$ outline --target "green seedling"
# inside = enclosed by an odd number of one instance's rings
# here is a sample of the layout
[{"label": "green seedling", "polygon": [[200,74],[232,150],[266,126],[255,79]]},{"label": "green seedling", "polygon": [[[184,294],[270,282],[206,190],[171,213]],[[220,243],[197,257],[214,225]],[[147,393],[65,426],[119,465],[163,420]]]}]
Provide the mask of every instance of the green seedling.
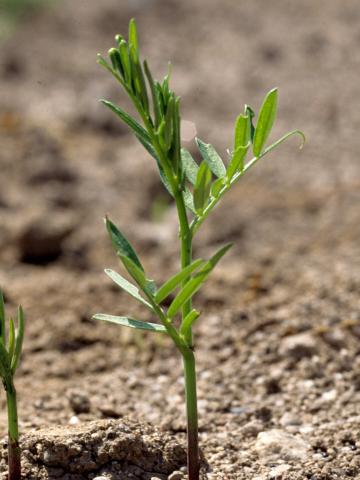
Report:
[{"label": "green seedling", "polygon": [[[193,297],[203,285],[212,271],[232,245],[225,245],[208,260],[192,258],[192,245],[195,234],[226,192],[259,160],[293,135],[300,135],[303,143],[304,135],[298,130],[291,131],[269,146],[267,142],[276,116],[278,95],[277,89],[271,90],[265,97],[255,125],[253,110],[247,105],[236,120],[234,141],[229,160],[225,163],[212,145],[196,138],[196,143],[203,160],[199,166],[189,152],[181,147],[180,136],[180,98],[169,88],[170,72],[166,75],[162,82],[155,81],[147,62],[141,62],[135,20],[130,20],[128,41],[120,35],[116,36],[117,47],[109,50],[110,63],[99,55],[99,63],[112,74],[132,101],[138,116],[138,120],[108,100],[100,100],[128,126],[155,161],[159,171],[160,178],[176,205],[179,223],[180,259],[181,269],[161,286],[150,280],[132,245],[108,217],[105,221],[107,230],[116,253],[134,283],[130,283],[121,275],[111,270],[104,270],[111,280],[148,309],[157,321],[152,323],[126,317],[98,314],[93,318],[124,326],[170,336],[183,358],[187,420],[188,450],[188,470],[189,480],[199,480],[198,422],[196,377],[193,334],[193,326],[201,314],[192,306]],[[245,157],[252,151],[253,157],[247,162]]]},{"label": "green seedling", "polygon": [[17,324],[17,330],[15,324],[12,318],[9,319],[9,325],[7,339],[6,338],[6,325],[4,301],[2,292],[0,290],[0,374],[6,394],[8,418],[8,458],[9,480],[21,480],[21,457],[19,443],[19,437],[16,390],[14,384],[14,378],[19,362],[22,348],[24,333],[24,315],[21,305],[18,309]]}]

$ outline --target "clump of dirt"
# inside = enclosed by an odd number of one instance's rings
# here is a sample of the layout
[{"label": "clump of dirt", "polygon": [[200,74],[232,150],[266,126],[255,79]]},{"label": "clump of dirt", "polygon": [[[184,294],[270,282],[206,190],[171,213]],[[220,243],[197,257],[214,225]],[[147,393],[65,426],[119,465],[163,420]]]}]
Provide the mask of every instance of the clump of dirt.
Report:
[{"label": "clump of dirt", "polygon": [[[69,480],[91,479],[103,475],[110,479],[114,478],[137,478],[143,480],[149,480],[154,477],[161,479],[165,478],[180,466],[186,464],[186,454],[183,446],[177,443],[174,437],[147,424],[124,418],[119,421],[111,420],[94,421],[76,426],[54,427],[33,431],[26,434],[22,437],[23,460],[23,478],[29,480],[54,478],[65,478]],[[6,477],[3,459],[0,469],[4,480]]]},{"label": "clump of dirt", "polygon": [[[126,330],[91,320],[93,313],[127,314],[143,320],[155,321],[102,273],[104,267],[120,269],[101,221],[107,212],[139,252],[148,275],[160,283],[178,270],[178,231],[176,213],[159,180],[155,163],[117,119],[96,101],[106,97],[130,110],[115,81],[96,64],[96,52],[107,52],[116,33],[126,33],[129,17],[137,17],[143,56],[149,59],[157,79],[165,72],[168,58],[174,63],[172,80],[175,91],[182,96],[182,117],[195,124],[200,138],[213,144],[225,160],[233,139],[233,122],[246,102],[257,110],[266,91],[279,86],[279,109],[273,140],[292,128],[304,129],[308,144],[300,155],[294,139],[257,164],[230,192],[199,233],[193,255],[207,258],[222,244],[231,241],[235,244],[193,302],[203,313],[195,328],[201,447],[206,463],[205,480],[352,480],[360,476],[360,315],[359,292],[360,225],[359,100],[359,34],[360,6],[358,0],[304,0],[300,2],[212,0],[109,0],[86,2],[64,0],[30,18],[0,46],[0,279],[10,314],[20,302],[24,307],[27,320],[24,352],[16,380],[25,466],[34,478],[67,480],[71,474],[91,478],[110,468],[114,479],[142,479],[164,460],[164,475],[184,465],[182,446],[185,442],[184,388],[181,359],[168,338]],[[139,439],[144,459],[104,461],[99,452],[111,449],[121,456],[115,439],[105,439],[107,427],[117,432],[126,423],[130,432],[122,440]],[[0,395],[0,434],[6,435],[5,396]],[[90,454],[91,473],[69,471]],[[6,477],[5,452],[2,448],[1,476]],[[185,144],[198,160],[194,142]],[[162,428],[160,433],[143,424],[149,422]],[[45,467],[45,458],[56,458],[54,465]],[[104,442],[88,439],[99,432]],[[61,455],[71,459],[68,467],[61,462]],[[144,444],[143,436],[155,442]]]}]

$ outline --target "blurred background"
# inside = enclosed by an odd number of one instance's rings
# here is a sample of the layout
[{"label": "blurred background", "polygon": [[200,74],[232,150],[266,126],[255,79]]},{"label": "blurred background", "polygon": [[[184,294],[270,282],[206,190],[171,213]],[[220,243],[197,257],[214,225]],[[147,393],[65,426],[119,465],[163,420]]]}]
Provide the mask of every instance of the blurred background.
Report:
[{"label": "blurred background", "polygon": [[[315,340],[334,333],[341,339],[337,349],[347,348],[353,365],[358,362],[360,227],[360,118],[359,113],[360,91],[360,3],[356,0],[303,0],[296,2],[281,0],[101,0],[0,0],[0,282],[11,312],[20,301],[28,314],[28,332],[22,369],[19,378],[24,425],[42,425],[48,422],[66,423],[74,414],[71,402],[72,388],[81,385],[84,397],[92,397],[91,405],[80,413],[86,418],[121,415],[129,412],[181,432],[182,388],[178,378],[182,369],[169,342],[127,332],[89,320],[94,312],[148,316],[115,288],[102,273],[103,267],[118,268],[101,220],[108,212],[141,253],[149,273],[160,282],[177,269],[177,231],[175,210],[158,180],[155,164],[114,115],[97,102],[102,97],[131,108],[114,80],[96,62],[96,54],[113,47],[115,33],[126,34],[129,18],[136,17],[143,52],[158,79],[165,74],[169,59],[173,65],[172,86],[182,98],[182,118],[194,123],[199,137],[213,144],[224,157],[232,142],[234,121],[246,102],[257,112],[265,93],[276,85],[279,89],[279,109],[272,140],[297,127],[305,132],[308,143],[300,153],[295,137],[263,160],[228,195],[201,232],[194,253],[208,256],[221,242],[234,241],[234,248],[197,300],[210,320],[199,323],[200,372],[212,371],[212,377],[201,375],[200,398],[210,391],[216,406],[203,403],[203,411],[218,418],[257,394],[255,401],[264,406],[268,394],[266,388],[256,386],[254,379],[272,376],[272,364],[287,366],[292,377],[308,378],[279,354],[284,336],[308,332]],[[338,368],[337,350],[325,341],[318,354],[324,382],[332,383],[332,371]],[[160,409],[163,390],[168,391],[173,401]],[[121,386],[121,393],[108,394],[108,383]],[[164,386],[155,391],[153,382],[160,372]],[[197,159],[194,141],[184,143]],[[222,311],[224,329],[219,329],[217,318]],[[216,388],[210,384],[218,374],[221,380]],[[125,401],[135,395],[137,401],[128,406]],[[243,347],[244,338],[252,337],[248,347]],[[281,418],[280,409],[272,418]]]}]

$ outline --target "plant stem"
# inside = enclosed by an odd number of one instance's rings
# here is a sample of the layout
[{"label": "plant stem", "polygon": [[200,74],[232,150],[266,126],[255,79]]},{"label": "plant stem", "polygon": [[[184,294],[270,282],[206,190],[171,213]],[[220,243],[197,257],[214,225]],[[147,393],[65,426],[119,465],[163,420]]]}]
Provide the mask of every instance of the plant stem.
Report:
[{"label": "plant stem", "polygon": [[196,374],[195,363],[195,357],[193,352],[190,349],[183,357],[185,381],[186,409],[187,415],[187,429],[188,449],[187,453],[188,475],[189,480],[199,480],[199,458],[198,435],[198,422],[197,399]]},{"label": "plant stem", "polygon": [[8,458],[9,480],[21,480],[21,457],[19,443],[18,421],[16,391],[12,381],[6,384],[7,407],[8,413]]},{"label": "plant stem", "polygon": [[[197,386],[196,383],[196,366],[194,353],[192,352],[193,344],[191,328],[185,340],[189,348],[182,352],[183,357],[185,384],[186,409],[187,421],[187,453],[188,475],[189,480],[199,480],[199,457],[198,434]],[[192,238],[182,194],[180,193],[175,196],[176,205],[178,212],[180,227],[181,249],[181,265],[183,269],[192,263]],[[182,321],[192,309],[192,304],[191,299],[184,304],[182,311]],[[184,279],[184,285],[186,285],[188,279]]]}]

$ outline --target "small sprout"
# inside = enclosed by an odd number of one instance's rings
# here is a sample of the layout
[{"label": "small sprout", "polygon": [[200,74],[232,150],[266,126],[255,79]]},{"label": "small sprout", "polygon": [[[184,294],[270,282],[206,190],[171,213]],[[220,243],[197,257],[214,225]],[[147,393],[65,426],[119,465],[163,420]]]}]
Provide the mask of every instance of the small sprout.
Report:
[{"label": "small sprout", "polygon": [[14,384],[14,378],[20,359],[22,349],[24,334],[25,322],[24,315],[21,305],[18,309],[17,320],[17,330],[15,324],[12,318],[9,319],[9,329],[8,338],[6,342],[6,322],[4,300],[1,289],[0,292],[0,375],[6,394],[8,417],[8,458],[9,480],[21,480],[21,455],[19,443],[19,438],[16,391]]},{"label": "small sprout", "polygon": [[[197,409],[196,375],[193,334],[193,327],[200,314],[192,305],[193,298],[205,282],[217,264],[230,248],[231,244],[225,245],[208,260],[192,259],[193,240],[197,231],[227,191],[258,161],[293,135],[300,135],[304,141],[304,134],[297,130],[289,132],[270,146],[266,146],[276,116],[277,106],[277,89],[271,90],[266,96],[259,113],[256,128],[253,122],[256,113],[246,104],[243,113],[237,117],[235,125],[234,142],[229,161],[225,164],[213,146],[197,138],[196,143],[203,159],[199,166],[187,150],[181,147],[181,131],[180,100],[170,88],[170,69],[162,82],[155,81],[148,64],[145,60],[142,69],[139,58],[139,45],[135,21],[131,20],[129,27],[129,43],[119,34],[116,38],[118,47],[109,51],[111,66],[100,56],[99,63],[112,73],[131,100],[140,118],[140,122],[109,101],[102,100],[103,104],[111,110],[132,130],[136,137],[155,161],[158,169],[160,178],[167,191],[174,199],[179,220],[180,240],[180,270],[158,288],[153,280],[149,280],[137,255],[127,239],[110,220],[106,218],[106,226],[113,246],[123,266],[136,285],[112,270],[105,270],[106,274],[121,288],[151,311],[158,323],[152,323],[121,316],[97,314],[94,318],[132,328],[167,334],[172,340],[183,357],[187,419],[188,449],[188,480],[199,480],[198,418]],[[252,144],[254,158],[246,162],[246,157]],[[167,309],[164,304],[171,294],[173,299]],[[180,327],[174,320],[180,316]],[[146,94],[148,87],[151,95]]]}]

